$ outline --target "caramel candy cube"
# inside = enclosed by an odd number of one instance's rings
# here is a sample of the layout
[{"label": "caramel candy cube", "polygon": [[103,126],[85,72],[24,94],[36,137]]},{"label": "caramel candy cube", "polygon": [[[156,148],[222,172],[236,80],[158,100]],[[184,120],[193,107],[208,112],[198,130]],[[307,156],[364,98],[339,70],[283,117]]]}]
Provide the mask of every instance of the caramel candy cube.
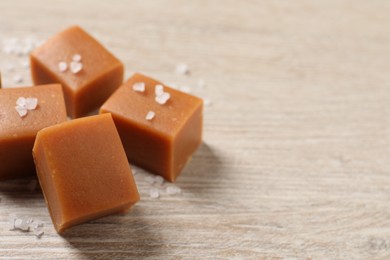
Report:
[{"label": "caramel candy cube", "polygon": [[59,233],[70,227],[87,221],[118,212],[122,212],[128,209],[140,199],[127,158],[111,115],[106,114],[77,119],[43,129],[38,133],[33,151],[38,177],[54,226]]},{"label": "caramel candy cube", "polygon": [[116,91],[103,105],[100,110],[100,113],[112,113],[116,125],[126,152],[129,161],[146,169],[162,176],[173,183],[202,141],[202,121],[203,101],[197,97],[172,89],[153,79],[140,74],[135,74]]},{"label": "caramel candy cube", "polygon": [[37,132],[41,129],[67,120],[64,98],[61,85],[56,84],[31,87],[15,88],[6,88],[0,89],[0,180],[17,178],[35,174],[35,168],[32,155],[32,150]]},{"label": "caramel candy cube", "polygon": [[60,83],[63,85],[67,110],[68,115],[73,118],[80,117],[100,107],[109,96],[122,84],[124,69],[123,64],[108,51],[97,41],[78,26],[73,26],[61,32],[49,39],[42,45],[33,51],[30,56],[31,70],[32,78],[35,84],[54,83]]}]

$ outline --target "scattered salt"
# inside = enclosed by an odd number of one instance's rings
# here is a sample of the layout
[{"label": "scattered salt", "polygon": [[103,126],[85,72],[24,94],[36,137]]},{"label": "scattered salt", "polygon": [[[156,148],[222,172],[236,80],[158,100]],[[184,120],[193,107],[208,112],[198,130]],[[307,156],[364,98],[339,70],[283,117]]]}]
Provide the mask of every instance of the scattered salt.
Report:
[{"label": "scattered salt", "polygon": [[27,108],[19,106],[15,106],[15,108],[18,113],[20,117],[23,117],[27,115]]},{"label": "scattered salt", "polygon": [[26,98],[25,101],[25,106],[28,110],[32,110],[36,109],[36,108],[38,104],[38,99],[36,98]]},{"label": "scattered salt", "polygon": [[67,70],[68,66],[66,62],[62,61],[58,63],[58,68],[60,72],[65,72]]},{"label": "scattered salt", "polygon": [[160,196],[159,190],[154,188],[153,188],[151,189],[150,189],[149,193],[150,197],[154,199],[158,199]]},{"label": "scattered salt", "polygon": [[181,189],[179,187],[175,186],[168,186],[166,189],[166,193],[169,195],[174,195],[179,194],[181,193]]},{"label": "scattered salt", "polygon": [[83,66],[82,63],[76,61],[72,61],[70,64],[70,68],[73,74],[77,74],[78,73],[82,70]]},{"label": "scattered salt", "polygon": [[33,227],[34,234],[37,238],[41,238],[44,233],[43,228],[44,227],[44,223],[39,221],[38,222],[34,222]]},{"label": "scattered salt", "polygon": [[23,81],[23,77],[19,75],[16,75],[16,77],[15,75],[13,79],[14,83],[19,84],[17,83],[22,83]]},{"label": "scattered salt", "polygon": [[176,73],[180,74],[187,75],[191,72],[190,71],[187,64],[181,63],[177,65],[176,68]]},{"label": "scattered salt", "polygon": [[29,232],[30,230],[30,224],[32,223],[32,219],[26,219],[16,218],[15,220],[14,218],[13,228],[10,230],[20,230],[24,232]]},{"label": "scattered salt", "polygon": [[155,101],[160,104],[162,105],[166,103],[169,99],[170,98],[170,94],[166,92],[164,92],[164,93],[160,95],[155,97]]},{"label": "scattered salt", "polygon": [[82,59],[80,54],[75,54],[74,56],[73,54],[72,60],[76,62],[80,62],[81,60]]},{"label": "scattered salt", "polygon": [[150,184],[154,184],[155,181],[154,177],[150,176],[147,176],[145,179],[146,182]]},{"label": "scattered salt", "polygon": [[16,102],[16,106],[17,105],[21,107],[25,107],[26,105],[26,98],[22,97],[19,97]]},{"label": "scattered salt", "polygon": [[155,116],[155,112],[151,111],[149,111],[146,116],[146,118],[145,116],[146,120],[150,120],[149,121],[153,119]]},{"label": "scattered salt", "polygon": [[136,82],[138,83],[134,83],[132,88],[133,88],[134,91],[140,92],[144,92],[145,90],[145,83],[143,82]]},{"label": "scattered salt", "polygon": [[163,85],[159,84],[158,83],[155,87],[155,95],[158,96],[162,95],[164,93],[164,89]]},{"label": "scattered salt", "polygon": [[155,176],[154,179],[154,183],[159,184],[157,185],[162,185],[164,182],[164,178],[160,176]]},{"label": "scattered salt", "polygon": [[35,110],[38,104],[38,99],[36,98],[29,98],[19,97],[16,102],[16,104],[15,108],[21,118],[27,115],[28,110]]}]

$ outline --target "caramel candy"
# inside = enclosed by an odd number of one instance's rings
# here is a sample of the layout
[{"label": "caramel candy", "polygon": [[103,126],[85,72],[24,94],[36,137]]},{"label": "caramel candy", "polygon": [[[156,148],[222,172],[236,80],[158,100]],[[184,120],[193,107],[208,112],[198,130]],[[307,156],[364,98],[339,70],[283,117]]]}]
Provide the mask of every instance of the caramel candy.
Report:
[{"label": "caramel candy", "polygon": [[100,113],[112,113],[116,125],[126,152],[129,161],[162,176],[173,183],[202,141],[202,121],[203,101],[196,97],[173,89],[162,85],[160,82],[140,74],[135,74],[110,97],[100,109]]},{"label": "caramel candy", "polygon": [[122,84],[124,71],[123,64],[109,52],[98,42],[83,30],[79,27],[73,26],[49,39],[41,46],[33,51],[30,56],[31,70],[33,80],[35,84],[52,83],[61,83],[64,88],[65,99],[68,115],[73,118],[80,117],[100,107],[107,98]]},{"label": "caramel candy", "polygon": [[0,89],[0,180],[3,180],[22,177],[35,174],[35,167],[33,162],[32,151],[37,132],[41,129],[67,120],[64,98],[61,85],[56,84],[31,87]]},{"label": "caramel candy", "polygon": [[70,227],[81,223],[117,212],[121,212],[128,209],[140,199],[127,158],[111,115],[105,114],[77,119],[43,129],[38,133],[33,151],[38,176],[52,220],[57,231],[61,232]]}]

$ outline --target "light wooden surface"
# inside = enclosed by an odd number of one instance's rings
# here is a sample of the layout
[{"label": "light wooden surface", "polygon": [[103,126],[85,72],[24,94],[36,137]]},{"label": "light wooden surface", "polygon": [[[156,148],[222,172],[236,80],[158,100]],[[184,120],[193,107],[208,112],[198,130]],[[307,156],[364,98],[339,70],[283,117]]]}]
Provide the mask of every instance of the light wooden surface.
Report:
[{"label": "light wooden surface", "polygon": [[[25,186],[28,180],[0,183],[0,257],[7,259],[132,259],[146,258],[161,259],[216,259],[221,258],[250,259],[274,258],[321,259],[390,259],[390,2],[385,0],[361,1],[320,0],[316,1],[144,1],[29,1],[1,0],[0,5],[0,40],[5,38],[33,36],[44,39],[72,24],[79,24],[96,37],[126,64],[127,75],[139,71],[166,82],[190,86],[193,93],[210,100],[212,104],[205,108],[204,143],[175,185],[182,188],[181,195],[171,196],[164,194],[158,199],[149,198],[148,176],[140,170],[136,177],[142,199],[128,214],[110,216],[73,228],[63,238],[54,231],[40,191],[30,192]],[[45,235],[39,240],[33,234],[10,231],[8,220],[10,213],[45,221]],[[22,58],[0,53],[0,68],[8,86],[18,73],[24,77],[24,84],[29,84],[28,71],[18,68],[11,72],[4,69],[11,62],[16,65]],[[173,72],[179,62],[186,62],[192,71],[188,77]],[[204,88],[196,87],[199,79],[205,80]]]}]

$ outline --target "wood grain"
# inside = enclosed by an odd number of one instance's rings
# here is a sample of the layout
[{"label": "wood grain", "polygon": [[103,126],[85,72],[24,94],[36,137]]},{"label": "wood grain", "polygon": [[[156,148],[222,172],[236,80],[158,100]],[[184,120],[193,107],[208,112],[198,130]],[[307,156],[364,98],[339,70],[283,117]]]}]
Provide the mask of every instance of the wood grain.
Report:
[{"label": "wood grain", "polygon": [[[390,58],[390,2],[385,0],[359,1],[346,0],[288,1],[132,1],[37,1],[3,0],[0,4],[0,39],[30,35],[44,39],[70,25],[79,24],[96,37],[126,64],[127,75],[139,71],[164,81],[190,86],[193,93],[210,100],[212,104],[205,108],[204,143],[177,182],[183,193],[176,196],[163,195],[158,200],[150,198],[146,173],[139,169],[136,178],[142,199],[129,213],[107,217],[73,228],[62,237],[55,233],[40,191],[31,192],[26,189],[27,180],[0,183],[0,257],[6,259],[140,259],[264,259],[390,259],[390,253]],[[30,233],[10,232],[8,220],[10,213],[45,221],[45,235],[39,240]],[[11,61],[15,64],[21,59],[0,53],[0,66],[5,85],[12,85],[12,77],[19,72],[25,78],[24,84],[29,84],[28,70],[19,69],[9,73],[5,68]],[[174,74],[175,66],[181,62],[187,63],[192,71],[189,76]],[[199,79],[205,80],[204,88],[196,87]]]}]

